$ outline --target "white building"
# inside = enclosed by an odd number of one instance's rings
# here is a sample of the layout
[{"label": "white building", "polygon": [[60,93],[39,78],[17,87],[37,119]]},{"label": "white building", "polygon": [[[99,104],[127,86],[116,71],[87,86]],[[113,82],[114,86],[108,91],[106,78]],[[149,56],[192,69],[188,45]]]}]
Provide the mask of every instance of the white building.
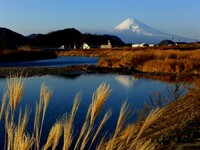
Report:
[{"label": "white building", "polygon": [[102,45],[100,46],[102,50],[103,49],[107,49],[112,48],[112,46],[110,40],[108,40],[108,44],[106,45]]},{"label": "white building", "polygon": [[87,43],[83,43],[83,47],[82,45],[83,49],[90,49],[90,47]]},{"label": "white building", "polygon": [[145,43],[142,43],[138,44],[132,44],[133,49],[134,48],[137,47],[144,47],[148,45],[149,47],[149,45]]},{"label": "white building", "polygon": [[61,50],[68,48],[64,45],[61,46],[57,49],[63,49]]}]

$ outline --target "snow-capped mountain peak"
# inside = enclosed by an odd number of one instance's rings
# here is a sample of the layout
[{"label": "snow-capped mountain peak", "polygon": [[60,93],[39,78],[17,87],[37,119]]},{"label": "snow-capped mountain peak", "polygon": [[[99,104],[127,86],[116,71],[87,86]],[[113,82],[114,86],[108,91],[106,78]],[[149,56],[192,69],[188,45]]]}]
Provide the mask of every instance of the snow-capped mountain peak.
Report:
[{"label": "snow-capped mountain peak", "polygon": [[144,24],[141,22],[135,19],[129,19],[131,18],[127,19],[115,27],[115,30],[120,31],[128,31],[138,34],[140,34],[148,36],[159,36],[165,34],[166,36],[166,34],[162,32],[152,28],[152,27],[149,26]]},{"label": "snow-capped mountain peak", "polygon": [[138,34],[142,32],[142,30],[141,30],[139,25],[137,23],[136,25],[135,19],[131,19],[129,18],[127,19],[117,26],[116,25],[115,30],[122,30],[120,31],[126,30],[130,30],[130,31],[138,33]]},{"label": "snow-capped mountain peak", "polygon": [[[156,44],[163,40],[167,39],[171,39],[173,34],[169,34],[156,29],[148,25],[143,23],[136,19],[133,19],[129,18],[125,20],[118,25],[114,27],[115,28],[111,31],[109,31],[109,34],[112,34],[117,36],[121,39],[126,43],[143,43]],[[184,41],[190,41],[190,39],[182,37],[175,35],[173,35],[174,38],[175,36],[180,38]]]},{"label": "snow-capped mountain peak", "polygon": [[171,35],[158,30],[151,27],[143,23],[136,19],[133,19],[129,18],[127,19],[115,27],[114,30],[115,34],[121,38],[124,41],[128,43],[139,43],[143,42],[148,43],[157,43],[162,40],[171,38]]}]

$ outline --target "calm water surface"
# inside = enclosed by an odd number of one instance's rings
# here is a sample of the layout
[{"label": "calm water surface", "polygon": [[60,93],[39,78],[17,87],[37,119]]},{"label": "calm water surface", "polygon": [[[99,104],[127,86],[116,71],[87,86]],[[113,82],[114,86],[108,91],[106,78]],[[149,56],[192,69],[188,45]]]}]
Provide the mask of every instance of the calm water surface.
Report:
[{"label": "calm water surface", "polygon": [[39,60],[31,61],[15,62],[10,62],[0,63],[0,67],[28,67],[32,66],[37,67],[60,67],[73,65],[77,65],[92,64],[96,64],[98,60],[98,58],[94,57],[85,57],[69,56],[61,56],[54,59]]},{"label": "calm water surface", "polygon": [[[30,131],[32,130],[33,121],[33,117],[35,109],[35,104],[39,99],[40,86],[44,81],[48,87],[52,87],[54,90],[52,98],[47,109],[46,116],[44,124],[44,137],[48,136],[47,135],[48,131],[55,121],[59,119],[65,112],[69,113],[71,110],[75,95],[80,91],[82,91],[82,97],[80,106],[75,119],[75,132],[80,131],[80,127],[85,119],[85,115],[87,111],[88,107],[92,100],[92,94],[102,82],[107,82],[112,89],[112,93],[106,102],[101,114],[97,119],[97,123],[107,109],[111,108],[113,112],[112,116],[107,123],[105,127],[106,130],[113,131],[115,127],[120,108],[123,102],[123,101],[127,100],[128,104],[130,104],[135,112],[143,107],[144,101],[150,105],[149,95],[151,92],[164,91],[168,84],[168,83],[153,80],[143,79],[144,78],[137,79],[132,76],[120,75],[111,74],[113,75],[94,74],[90,75],[86,74],[81,74],[83,75],[72,77],[74,76],[68,77],[50,76],[50,75],[38,77],[30,77],[25,80],[25,90],[23,98],[18,107],[24,108],[28,104],[32,110],[27,130]],[[6,79],[0,79],[0,87],[1,99],[7,86]],[[4,133],[3,129],[0,129],[1,133],[0,141],[4,140]],[[1,122],[1,128],[5,125]],[[132,119],[134,122],[135,116]]]}]

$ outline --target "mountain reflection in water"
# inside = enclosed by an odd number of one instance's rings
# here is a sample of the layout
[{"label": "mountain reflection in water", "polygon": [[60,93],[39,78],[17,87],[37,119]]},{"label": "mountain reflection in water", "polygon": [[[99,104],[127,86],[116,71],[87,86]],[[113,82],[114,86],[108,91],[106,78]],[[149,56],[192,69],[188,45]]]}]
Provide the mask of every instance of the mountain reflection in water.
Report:
[{"label": "mountain reflection in water", "polygon": [[136,81],[137,83],[137,79],[133,78],[135,77],[129,76],[116,76],[115,79],[124,86],[128,88],[133,86]]}]

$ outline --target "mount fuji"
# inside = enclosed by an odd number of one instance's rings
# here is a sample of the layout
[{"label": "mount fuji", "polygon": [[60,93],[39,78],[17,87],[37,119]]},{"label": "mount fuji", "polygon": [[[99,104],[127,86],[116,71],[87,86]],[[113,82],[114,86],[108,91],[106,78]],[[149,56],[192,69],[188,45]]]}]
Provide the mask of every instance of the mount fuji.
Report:
[{"label": "mount fuji", "polygon": [[182,41],[186,42],[191,41],[191,39],[182,37],[179,36],[166,33],[153,28],[135,19],[129,19],[131,18],[127,19],[115,27],[112,33],[120,38],[126,43],[149,43],[156,44],[160,42],[162,40],[168,39],[170,40],[174,37],[178,38],[177,41],[181,39]]}]

